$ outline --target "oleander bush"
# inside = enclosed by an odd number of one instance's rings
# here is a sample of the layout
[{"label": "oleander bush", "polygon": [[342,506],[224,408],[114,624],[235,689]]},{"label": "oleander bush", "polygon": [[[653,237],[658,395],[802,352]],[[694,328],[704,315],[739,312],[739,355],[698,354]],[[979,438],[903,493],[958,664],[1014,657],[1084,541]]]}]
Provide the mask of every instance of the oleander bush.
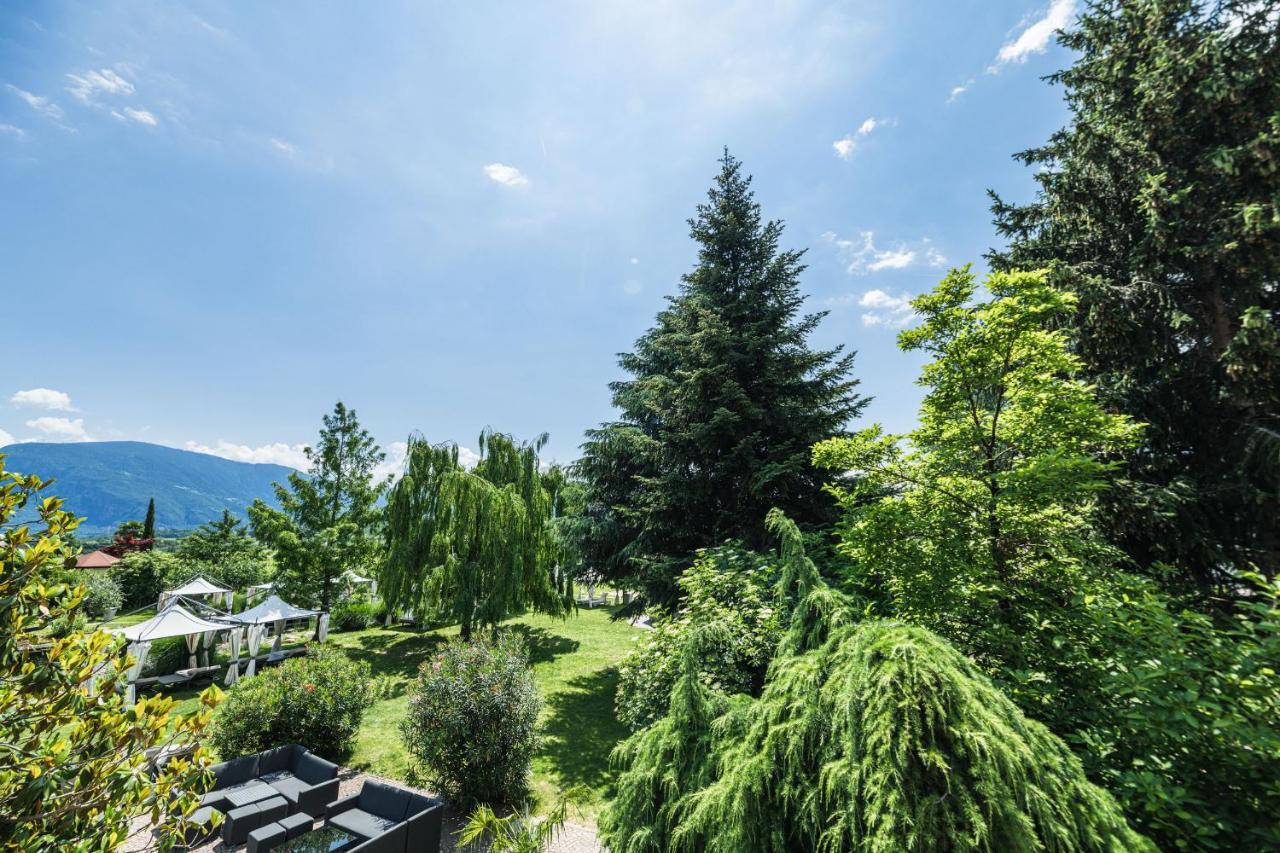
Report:
[{"label": "oleander bush", "polygon": [[525,797],[532,757],[540,742],[537,723],[542,704],[522,643],[511,635],[501,635],[495,640],[452,641],[423,664],[400,732],[409,751],[420,760],[433,787],[457,803],[468,805],[478,802],[513,803]]},{"label": "oleander bush", "polygon": [[350,752],[365,712],[375,699],[376,694],[368,665],[348,658],[342,651],[312,645],[309,656],[288,660],[279,666],[262,669],[254,678],[242,678],[230,689],[215,715],[212,732],[212,745],[223,759],[256,752],[276,746],[297,743],[326,758],[340,759]]}]

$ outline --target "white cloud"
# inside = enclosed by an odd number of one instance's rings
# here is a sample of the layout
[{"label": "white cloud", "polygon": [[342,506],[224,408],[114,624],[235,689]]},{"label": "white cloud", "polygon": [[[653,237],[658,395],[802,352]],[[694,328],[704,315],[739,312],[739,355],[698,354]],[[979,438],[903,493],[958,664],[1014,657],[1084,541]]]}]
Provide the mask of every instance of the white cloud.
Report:
[{"label": "white cloud", "polygon": [[988,70],[994,73],[1000,66],[1010,63],[1023,63],[1032,55],[1044,52],[1056,31],[1063,29],[1069,25],[1075,12],[1075,0],[1053,0],[1044,17],[1031,23],[1016,39],[1002,46],[993,65]]},{"label": "white cloud", "polygon": [[635,257],[632,257],[629,262],[633,265],[638,265],[640,262],[639,258]]},{"label": "white cloud", "polygon": [[865,326],[883,326],[893,328],[899,328],[910,324],[917,317],[910,304],[911,295],[904,293],[898,296],[894,296],[880,289],[872,289],[864,293],[857,302],[860,306],[867,309],[862,315],[862,321]]},{"label": "white cloud", "polygon": [[72,405],[70,396],[64,392],[46,388],[33,388],[35,389],[20,390],[13,394],[9,401],[13,406],[60,411],[77,411]]},{"label": "white cloud", "polygon": [[970,78],[962,84],[955,86],[951,91],[947,100],[947,103],[952,103],[961,95],[969,90],[975,82],[973,78]]},{"label": "white cloud", "polygon": [[504,186],[523,186],[529,183],[528,179],[516,167],[503,164],[499,162],[494,162],[483,167],[486,175],[493,181]]},{"label": "white cloud", "polygon": [[14,436],[0,428],[0,447],[4,447],[16,443]]},{"label": "white cloud", "polygon": [[85,432],[83,418],[70,419],[63,417],[43,416],[25,422],[26,426],[48,435],[74,440],[90,440],[90,436]]},{"label": "white cloud", "polygon": [[297,153],[296,147],[292,144],[284,140],[273,137],[269,140],[272,147],[286,156],[293,158]]},{"label": "white cloud", "polygon": [[847,271],[852,274],[862,274],[905,269],[922,261],[931,266],[941,266],[947,260],[931,244],[930,240],[925,238],[912,244],[900,243],[891,248],[881,249],[876,246],[873,231],[862,231],[858,241],[842,238],[829,231],[821,236],[835,248],[840,257],[847,262]]},{"label": "white cloud", "polygon": [[66,75],[72,83],[66,90],[83,103],[91,103],[98,93],[123,96],[133,94],[135,90],[133,85],[111,69],[102,69],[97,71],[88,71],[82,75],[70,74]]},{"label": "white cloud", "polygon": [[270,463],[288,466],[300,470],[306,470],[310,465],[304,451],[306,445],[300,444],[291,445],[283,442],[270,443],[255,447],[219,440],[212,446],[206,445],[193,441],[187,441],[183,447],[188,450],[238,461],[254,463]]},{"label": "white cloud", "polygon": [[474,468],[476,464],[480,461],[480,457],[478,453],[464,446],[459,445],[458,449],[459,453],[459,461],[462,466],[468,469]]},{"label": "white cloud", "polygon": [[51,119],[61,119],[65,113],[57,104],[51,102],[46,98],[24,90],[12,84],[6,84],[7,89],[26,103],[33,109]]},{"label": "white cloud", "polygon": [[0,123],[0,133],[10,134],[18,138],[21,138],[25,136],[25,130],[11,124]]},{"label": "white cloud", "polygon": [[152,113],[144,109],[137,109],[130,107],[124,107],[122,111],[118,111],[112,110],[112,115],[122,121],[126,121],[130,120],[153,127],[157,125],[158,121]]},{"label": "white cloud", "polygon": [[842,159],[849,160],[856,147],[858,137],[863,137],[870,134],[879,127],[888,127],[896,124],[896,119],[877,119],[873,117],[868,117],[861,123],[856,132],[848,135],[832,143],[833,148],[838,156]]}]

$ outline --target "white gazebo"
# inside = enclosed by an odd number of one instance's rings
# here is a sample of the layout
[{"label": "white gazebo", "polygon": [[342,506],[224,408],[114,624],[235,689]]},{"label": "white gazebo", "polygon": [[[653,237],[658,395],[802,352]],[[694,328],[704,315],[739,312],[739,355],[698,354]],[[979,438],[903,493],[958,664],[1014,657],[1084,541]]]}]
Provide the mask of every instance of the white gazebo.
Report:
[{"label": "white gazebo", "polygon": [[173,603],[155,616],[143,622],[117,630],[128,642],[128,651],[136,659],[126,676],[129,703],[133,702],[135,691],[135,683],[140,675],[153,641],[166,638],[184,636],[189,654],[188,670],[196,670],[196,650],[202,638],[208,643],[217,632],[229,630],[227,625],[207,620],[192,613],[178,603]]},{"label": "white gazebo", "polygon": [[274,583],[268,582],[251,585],[246,589],[246,595],[247,603],[251,605],[259,596],[269,594],[274,590]]},{"label": "white gazebo", "polygon": [[231,608],[234,594],[232,590],[216,585],[201,576],[197,576],[176,588],[161,593],[158,600],[157,609],[163,612],[170,601],[183,598],[210,598],[215,605],[221,601],[227,610]]},{"label": "white gazebo", "polygon": [[370,594],[376,594],[377,590],[377,584],[375,580],[370,578],[364,577],[347,568],[340,577],[349,587],[365,587]]},{"label": "white gazebo", "polygon": [[[249,660],[245,673],[246,678],[256,673],[256,658],[266,627],[271,624],[274,631],[273,654],[280,652],[285,623],[290,620],[318,618],[317,639],[323,643],[327,637],[329,614],[325,611],[296,607],[273,594],[258,604],[238,613],[230,614],[219,618],[238,627],[247,628],[247,640]],[[227,683],[233,683],[238,676],[239,659],[238,629],[232,636],[232,662],[227,675]]]}]

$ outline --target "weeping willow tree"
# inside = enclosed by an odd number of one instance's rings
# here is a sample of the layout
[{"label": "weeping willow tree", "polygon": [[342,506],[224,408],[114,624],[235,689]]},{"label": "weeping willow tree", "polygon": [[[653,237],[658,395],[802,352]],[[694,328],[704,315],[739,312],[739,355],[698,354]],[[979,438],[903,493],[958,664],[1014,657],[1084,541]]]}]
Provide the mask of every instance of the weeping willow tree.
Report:
[{"label": "weeping willow tree", "polygon": [[719,698],[696,680],[696,668],[689,666],[673,690],[669,715],[621,744],[613,756],[619,770],[618,795],[600,820],[603,840],[616,853],[659,851],[898,851],[902,850],[1127,851],[1156,849],[1128,826],[1115,799],[1088,781],[1068,746],[1042,725],[1030,719],[946,641],[925,629],[891,621],[853,622],[851,602],[825,584],[805,556],[797,527],[775,512],[769,524],[781,536],[786,569],[779,585],[780,605],[791,610],[790,625],[759,700]]},{"label": "weeping willow tree", "polygon": [[551,526],[554,498],[544,485],[538,454],[547,436],[520,445],[509,435],[486,431],[480,435],[481,461],[469,472],[459,464],[456,444],[432,445],[419,436],[410,437],[405,474],[389,494],[386,515],[386,557],[382,567],[381,587],[390,612],[406,609],[447,614],[458,622],[463,639],[469,639],[475,627],[490,627],[525,609],[556,615],[566,612],[572,599],[566,583],[557,583],[553,571],[558,554]]}]

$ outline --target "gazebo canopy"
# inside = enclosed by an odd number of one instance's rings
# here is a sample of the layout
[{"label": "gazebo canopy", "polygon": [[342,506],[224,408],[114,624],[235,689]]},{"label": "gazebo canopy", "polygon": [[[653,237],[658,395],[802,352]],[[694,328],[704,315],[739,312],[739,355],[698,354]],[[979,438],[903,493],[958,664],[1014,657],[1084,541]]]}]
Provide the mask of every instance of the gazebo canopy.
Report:
[{"label": "gazebo canopy", "polygon": [[299,619],[320,616],[323,611],[300,608],[286,602],[275,595],[271,595],[260,603],[239,613],[229,614],[222,619],[244,625],[259,624],[266,624],[289,619]]},{"label": "gazebo canopy", "polygon": [[118,632],[131,642],[147,642],[158,639],[179,636],[187,636],[208,631],[220,631],[227,630],[227,625],[209,621],[195,615],[179,604],[175,604],[148,620],[119,630]]},{"label": "gazebo canopy", "polygon": [[225,594],[231,592],[231,590],[215,585],[201,576],[197,577],[172,590],[167,590],[164,595],[173,596],[190,596],[216,594]]}]

